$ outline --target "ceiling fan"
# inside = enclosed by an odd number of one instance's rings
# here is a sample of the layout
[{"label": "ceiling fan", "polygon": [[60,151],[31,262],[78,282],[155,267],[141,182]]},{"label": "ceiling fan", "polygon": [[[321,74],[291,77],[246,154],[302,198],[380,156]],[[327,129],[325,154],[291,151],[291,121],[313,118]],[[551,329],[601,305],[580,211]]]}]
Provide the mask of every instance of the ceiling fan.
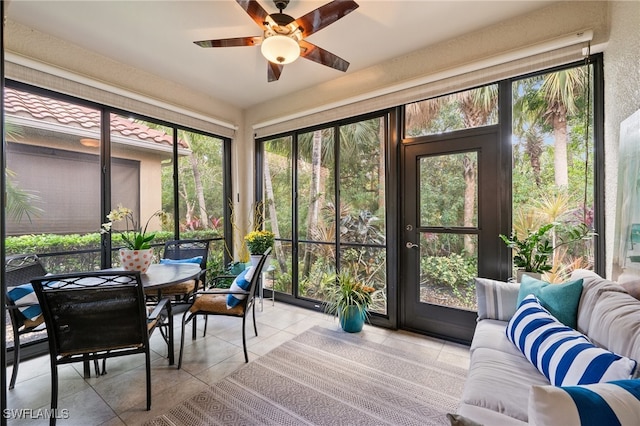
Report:
[{"label": "ceiling fan", "polygon": [[349,66],[349,62],[305,40],[305,38],[333,23],[359,7],[355,1],[347,0],[335,0],[316,9],[297,19],[283,13],[290,0],[272,0],[280,12],[268,14],[256,0],[235,0],[239,4],[263,31],[263,36],[255,36],[198,41],[193,42],[202,47],[217,47],[252,46],[261,45],[262,53],[268,61],[268,82],[277,81],[282,72],[284,65],[292,62],[300,56],[318,63],[345,72]]}]

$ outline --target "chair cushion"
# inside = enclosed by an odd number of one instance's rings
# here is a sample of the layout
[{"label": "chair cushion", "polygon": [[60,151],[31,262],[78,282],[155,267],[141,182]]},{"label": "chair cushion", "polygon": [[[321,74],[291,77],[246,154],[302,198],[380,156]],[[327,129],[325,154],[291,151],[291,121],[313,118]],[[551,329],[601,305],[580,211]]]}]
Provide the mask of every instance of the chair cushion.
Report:
[{"label": "chair cushion", "polygon": [[509,321],[506,331],[508,339],[515,344],[530,362],[555,386],[565,386],[598,383],[613,380],[630,379],[637,366],[637,361],[613,353],[592,344],[586,336],[557,321],[551,314],[542,307],[534,295],[529,295],[523,301],[513,318]]},{"label": "chair cushion", "polygon": [[534,294],[539,300],[544,308],[548,310],[555,318],[564,324],[574,329],[577,327],[577,314],[582,292],[583,280],[579,279],[561,284],[553,284],[533,278],[527,275],[523,275],[518,294],[517,305],[519,306],[523,299],[530,294]]},{"label": "chair cushion", "polygon": [[41,315],[42,311],[31,283],[27,283],[11,288],[7,293],[12,302],[16,304],[24,304],[29,306],[19,306],[18,309],[25,319],[35,321],[37,317]]},{"label": "chair cushion", "polygon": [[202,294],[197,297],[189,310],[191,312],[204,312],[216,314],[233,315],[242,316],[244,313],[244,309],[243,305],[238,305],[229,309],[227,306],[227,297],[223,294],[218,295],[214,294]]},{"label": "chair cushion", "polygon": [[196,257],[181,259],[172,259],[166,258],[160,259],[160,263],[163,264],[171,264],[190,263],[199,264],[202,262],[203,256],[194,256]]},{"label": "chair cushion", "polygon": [[[252,276],[253,274],[254,267],[252,266],[247,268],[238,275],[234,280],[231,285],[229,289],[231,292],[240,290],[247,291],[249,288],[251,283],[250,279],[246,279],[247,275]],[[230,309],[240,304],[240,302],[246,298],[246,295],[242,294],[228,294],[226,302],[227,308]]]},{"label": "chair cushion", "polygon": [[590,426],[613,425],[640,425],[640,380],[621,380],[610,382],[579,386],[560,387],[548,386],[532,386],[529,399],[529,418],[531,423],[540,426],[556,426],[575,425]]},{"label": "chair cushion", "polygon": [[[183,282],[164,287],[161,288],[162,296],[168,296],[189,294],[195,291],[196,284],[196,280],[189,280],[184,282]],[[151,289],[145,291],[145,293],[153,295],[157,295],[157,290]]]}]

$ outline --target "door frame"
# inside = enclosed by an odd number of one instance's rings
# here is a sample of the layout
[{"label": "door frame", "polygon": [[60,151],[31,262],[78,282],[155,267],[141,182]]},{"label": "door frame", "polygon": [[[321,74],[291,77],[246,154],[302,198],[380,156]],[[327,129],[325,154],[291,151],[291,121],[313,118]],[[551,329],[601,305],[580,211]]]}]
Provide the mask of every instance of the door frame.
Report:
[{"label": "door frame", "polygon": [[[418,208],[417,190],[414,183],[417,171],[416,160],[422,156],[474,151],[478,153],[478,222],[477,226],[478,244],[478,276],[499,279],[504,273],[503,259],[505,250],[498,236],[502,232],[505,195],[499,191],[502,174],[500,166],[502,138],[499,125],[483,127],[411,139],[402,144],[400,157],[402,174],[401,181],[400,207],[399,276],[399,327],[405,329],[465,343],[471,342],[478,313],[449,307],[417,302],[417,295],[419,284],[416,279],[419,275],[417,259],[420,250],[406,248],[407,242],[416,243],[421,229],[418,223]],[[406,192],[416,192],[415,197],[408,197]],[[413,224],[413,230],[405,229],[408,224]]]}]

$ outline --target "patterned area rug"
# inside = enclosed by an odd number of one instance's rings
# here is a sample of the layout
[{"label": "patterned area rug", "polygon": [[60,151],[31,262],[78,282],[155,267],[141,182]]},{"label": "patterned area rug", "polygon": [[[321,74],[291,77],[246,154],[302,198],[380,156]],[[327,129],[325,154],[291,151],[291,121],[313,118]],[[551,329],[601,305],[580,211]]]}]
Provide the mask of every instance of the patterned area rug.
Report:
[{"label": "patterned area rug", "polygon": [[195,426],[200,425],[447,425],[446,412],[454,412],[459,401],[467,371],[447,364],[425,360],[421,355],[364,340],[356,335],[314,327],[263,356],[244,366],[208,389],[188,399],[145,425]]}]

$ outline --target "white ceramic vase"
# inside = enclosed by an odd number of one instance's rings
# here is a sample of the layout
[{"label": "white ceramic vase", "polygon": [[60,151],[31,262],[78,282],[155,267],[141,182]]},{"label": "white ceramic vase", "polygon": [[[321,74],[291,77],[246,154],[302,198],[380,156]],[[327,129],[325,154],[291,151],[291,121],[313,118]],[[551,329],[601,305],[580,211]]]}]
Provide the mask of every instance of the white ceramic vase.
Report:
[{"label": "white ceramic vase", "polygon": [[144,274],[148,269],[152,262],[153,256],[153,247],[148,249],[135,250],[125,249],[119,249],[119,256],[121,265],[125,271],[139,271]]}]

